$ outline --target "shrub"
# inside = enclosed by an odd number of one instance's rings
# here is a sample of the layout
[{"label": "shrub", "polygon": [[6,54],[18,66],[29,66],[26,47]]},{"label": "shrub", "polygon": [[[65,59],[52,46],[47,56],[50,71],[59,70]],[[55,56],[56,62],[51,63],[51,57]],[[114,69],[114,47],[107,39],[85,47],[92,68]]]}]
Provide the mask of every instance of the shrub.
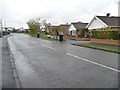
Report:
[{"label": "shrub", "polygon": [[85,37],[85,34],[89,31],[86,29],[82,29],[78,31],[80,31],[79,37],[80,36],[81,38]]},{"label": "shrub", "polygon": [[119,33],[119,31],[115,30],[107,29],[103,29],[105,30],[93,30],[92,33],[93,34],[93,38],[100,39],[107,39],[120,40]]},{"label": "shrub", "polygon": [[81,29],[80,32],[80,37],[83,38],[85,34],[85,30],[83,29]]}]

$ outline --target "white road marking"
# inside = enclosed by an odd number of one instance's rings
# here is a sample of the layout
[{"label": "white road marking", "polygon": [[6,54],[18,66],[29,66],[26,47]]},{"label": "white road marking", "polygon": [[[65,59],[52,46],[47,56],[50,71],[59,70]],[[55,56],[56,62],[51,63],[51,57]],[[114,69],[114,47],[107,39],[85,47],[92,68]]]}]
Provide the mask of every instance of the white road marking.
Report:
[{"label": "white road marking", "polygon": [[31,42],[36,44],[38,42],[32,41],[34,40],[30,40],[27,38],[25,39]]},{"label": "white road marking", "polygon": [[[56,49],[46,45],[42,44],[41,45],[41,46],[46,47],[53,50],[57,50]],[[37,42],[31,40],[29,41],[36,44]],[[40,43],[39,42],[39,44],[40,44]]]},{"label": "white road marking", "polygon": [[84,61],[86,61],[90,63],[92,63],[99,66],[109,69],[113,71],[120,72],[119,70],[109,67],[99,63],[97,63],[93,61],[80,57],[77,56],[69,53],[66,53],[67,55],[80,59]]},{"label": "white road marking", "polygon": [[32,41],[29,42],[36,43],[38,42]]},{"label": "white road marking", "polygon": [[57,50],[56,49],[46,45],[42,44],[41,45],[41,46],[46,47],[53,50]]},{"label": "white road marking", "polygon": [[25,49],[31,49],[31,47],[25,47]]}]

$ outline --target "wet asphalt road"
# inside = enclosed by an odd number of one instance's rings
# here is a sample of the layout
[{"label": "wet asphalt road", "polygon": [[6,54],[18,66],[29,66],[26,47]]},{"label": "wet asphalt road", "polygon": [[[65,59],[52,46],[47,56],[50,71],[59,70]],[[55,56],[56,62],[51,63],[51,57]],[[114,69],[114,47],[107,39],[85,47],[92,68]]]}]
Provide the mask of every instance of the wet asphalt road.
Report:
[{"label": "wet asphalt road", "polygon": [[23,34],[12,34],[12,35],[8,40],[12,53],[14,57],[16,66],[19,76],[21,83],[23,88],[117,88],[118,86],[118,54],[114,53],[97,50],[92,49],[83,47],[74,46],[68,43],[65,42],[67,41],[62,42],[56,41],[50,41],[41,39],[33,38],[27,35]]}]

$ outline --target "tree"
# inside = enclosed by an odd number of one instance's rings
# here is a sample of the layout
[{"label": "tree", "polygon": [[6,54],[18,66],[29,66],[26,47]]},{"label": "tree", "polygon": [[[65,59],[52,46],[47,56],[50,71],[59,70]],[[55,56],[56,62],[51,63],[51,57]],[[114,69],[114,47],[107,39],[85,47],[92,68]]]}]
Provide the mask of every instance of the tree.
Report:
[{"label": "tree", "polygon": [[86,37],[85,36],[85,34],[89,31],[86,29],[82,29],[78,31],[80,31],[80,38]]},{"label": "tree", "polygon": [[36,35],[39,31],[40,33],[40,25],[41,27],[39,20],[40,22],[40,18],[35,18],[37,19],[30,19],[27,23],[28,26],[30,30],[30,33],[28,34],[32,35]]}]

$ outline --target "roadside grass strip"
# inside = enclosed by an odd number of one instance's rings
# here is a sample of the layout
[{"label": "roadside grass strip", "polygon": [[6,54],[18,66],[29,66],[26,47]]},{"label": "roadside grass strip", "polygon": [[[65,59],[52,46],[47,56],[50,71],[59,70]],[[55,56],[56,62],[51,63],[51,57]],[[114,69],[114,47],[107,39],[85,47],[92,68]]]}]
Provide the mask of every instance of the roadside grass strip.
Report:
[{"label": "roadside grass strip", "polygon": [[106,51],[117,53],[119,53],[120,55],[120,49],[119,48],[117,49],[110,48],[101,46],[97,46],[90,44],[85,44],[81,43],[83,44],[73,44],[73,45],[86,47],[96,49]]},{"label": "roadside grass strip", "polygon": [[[39,38],[47,40],[55,41],[59,40],[57,38],[53,37],[49,37],[45,35],[40,35]],[[33,34],[29,34],[28,32],[28,35],[30,35],[35,38],[37,38],[37,35]]]},{"label": "roadside grass strip", "polygon": [[48,36],[40,36],[40,38],[48,40],[51,40],[54,41],[59,39],[52,37],[49,38]]}]

